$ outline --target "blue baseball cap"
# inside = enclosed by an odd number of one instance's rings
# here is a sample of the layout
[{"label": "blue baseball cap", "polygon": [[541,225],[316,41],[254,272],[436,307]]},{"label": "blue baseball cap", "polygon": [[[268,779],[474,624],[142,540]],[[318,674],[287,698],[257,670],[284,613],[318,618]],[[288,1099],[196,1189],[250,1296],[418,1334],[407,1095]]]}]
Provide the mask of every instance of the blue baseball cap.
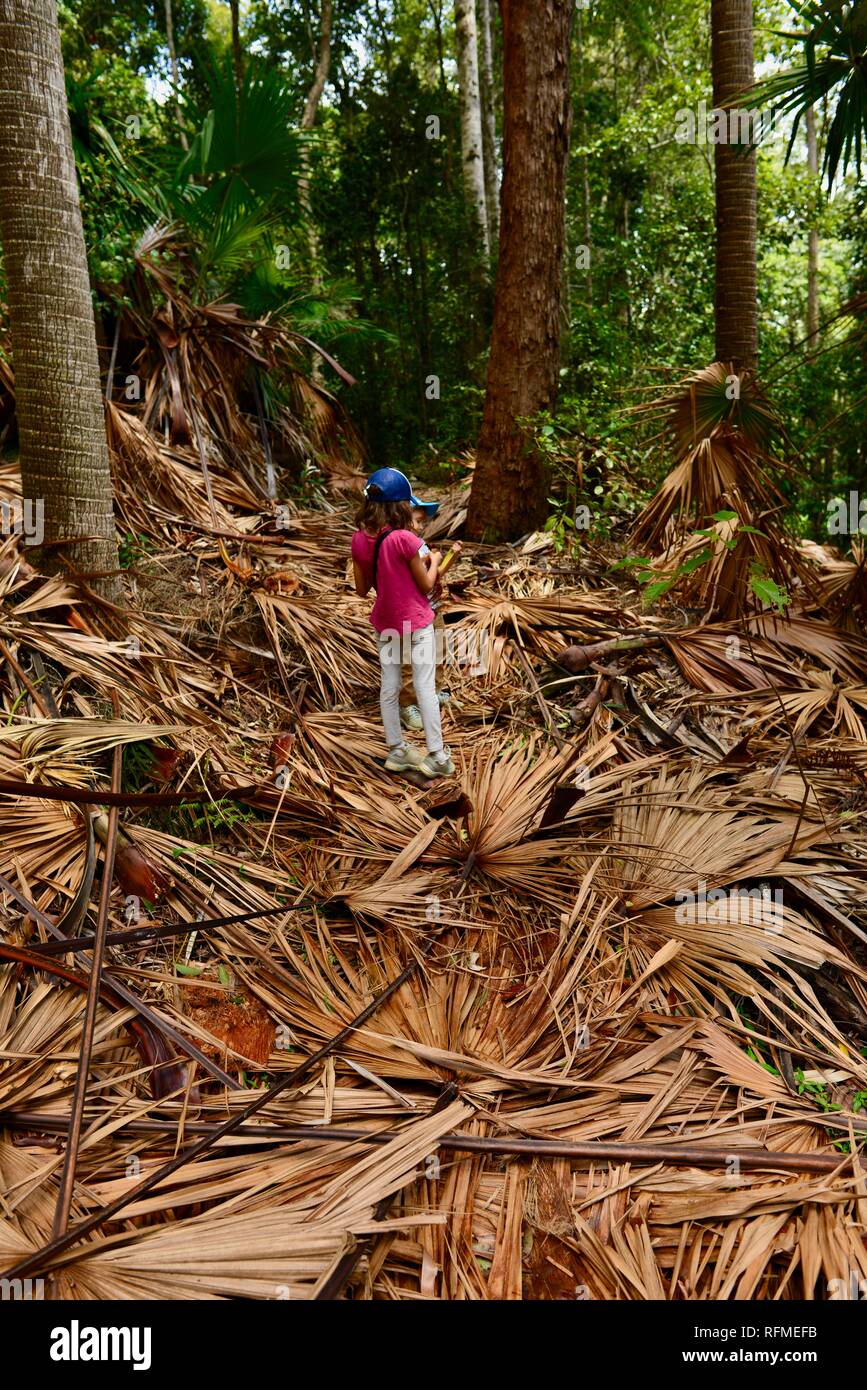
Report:
[{"label": "blue baseball cap", "polygon": [[439,502],[424,502],[415,497],[409,480],[401,471],[391,468],[382,468],[371,474],[364,489],[364,496],[370,500],[407,501],[415,508],[422,509],[429,517],[433,517],[439,509]]}]

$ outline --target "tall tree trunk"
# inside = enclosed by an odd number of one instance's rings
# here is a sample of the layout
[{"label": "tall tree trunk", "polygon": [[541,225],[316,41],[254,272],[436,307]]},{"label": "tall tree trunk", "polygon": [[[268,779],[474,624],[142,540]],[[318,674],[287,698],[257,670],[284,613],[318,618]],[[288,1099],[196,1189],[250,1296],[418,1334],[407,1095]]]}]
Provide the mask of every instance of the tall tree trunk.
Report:
[{"label": "tall tree trunk", "polygon": [[562,259],[565,235],[565,185],[570,113],[569,61],[573,2],[564,0],[500,0],[503,26],[504,162],[497,285],[483,420],[476,451],[477,459],[466,530],[472,536],[510,540],[541,524],[546,515],[547,468],[535,441],[535,416],[555,408],[559,375]]},{"label": "tall tree trunk", "polygon": [[[302,130],[307,131],[313,129],[319,104],[330,71],[332,29],[333,25],[333,0],[322,0],[319,45],[313,81],[307,95],[301,121]],[[309,150],[305,141],[301,151],[301,171],[299,179],[299,200],[305,215],[314,282],[319,283],[320,244],[317,227],[313,217],[310,190]]]},{"label": "tall tree trunk", "polygon": [[[741,130],[741,122],[728,119],[729,141],[715,145],[716,203],[716,257],[715,294],[716,356],[719,361],[734,362],[739,368],[755,367],[757,359],[756,179],[755,151],[748,148],[752,134]],[[748,109],[744,94],[754,83],[753,0],[711,0],[713,93],[714,107]]]},{"label": "tall tree trunk", "polygon": [[463,170],[468,199],[479,229],[480,242],[487,260],[490,255],[485,185],[485,179],[475,0],[455,0],[455,8]]},{"label": "tall tree trunk", "polygon": [[240,0],[230,0],[232,53],[234,76],[236,92],[240,94],[243,81],[243,74],[244,68],[243,53],[240,36],[240,21],[239,6]]},{"label": "tall tree trunk", "polygon": [[436,38],[440,90],[446,92],[447,86],[444,64],[444,45],[442,15],[442,5],[434,2],[434,0],[428,0],[428,7],[432,16]]},{"label": "tall tree trunk", "polygon": [[585,45],[581,6],[577,10],[577,58],[579,137],[581,144],[582,193],[584,245],[587,249],[588,262],[586,268],[585,277],[587,304],[592,305],[593,299],[592,236],[590,188],[587,149],[586,67],[585,58]]},{"label": "tall tree trunk", "polygon": [[493,42],[490,0],[478,0],[478,42],[482,124],[485,194],[489,244],[491,251],[497,246],[499,227],[499,194],[496,143],[496,113],[493,62]]},{"label": "tall tree trunk", "polygon": [[175,45],[172,0],[165,0],[166,35],[172,76],[172,83],[176,116],[182,148],[186,151],[190,148],[185,128],[179,97],[180,84],[179,79],[179,69]]},{"label": "tall tree trunk", "polygon": [[[333,0],[322,0],[319,43],[313,81],[307,95],[300,125],[305,132],[311,130],[315,122],[318,107],[330,70],[333,21]],[[321,242],[313,213],[310,189],[310,159],[309,148],[306,142],[302,142],[298,186],[300,204],[304,213],[311,267],[311,278],[314,292],[321,293],[322,285],[321,263],[322,259]],[[324,384],[321,358],[315,353],[312,360],[312,378],[317,385]]]},{"label": "tall tree trunk", "polygon": [[[118,568],[113,498],[91,294],[69,122],[55,0],[0,0],[0,227],[11,329],[23,496],[32,506],[43,505],[45,542],[73,540],[57,550],[81,572],[95,575]],[[120,592],[117,579],[93,584],[109,595]]]},{"label": "tall tree trunk", "polygon": [[[807,325],[808,349],[813,350],[819,327],[819,235],[817,227],[813,224],[808,229],[808,266]],[[814,106],[810,105],[806,113],[806,123],[808,167],[815,190],[818,186],[818,147]]]}]

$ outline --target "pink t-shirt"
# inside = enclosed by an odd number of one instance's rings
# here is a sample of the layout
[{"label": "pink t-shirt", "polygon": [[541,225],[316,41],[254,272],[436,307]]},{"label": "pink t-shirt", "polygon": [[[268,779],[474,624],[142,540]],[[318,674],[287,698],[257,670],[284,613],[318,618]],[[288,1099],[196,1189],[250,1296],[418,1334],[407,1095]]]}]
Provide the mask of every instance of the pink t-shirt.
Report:
[{"label": "pink t-shirt", "polygon": [[[413,532],[401,529],[391,532],[380,545],[377,562],[377,597],[369,620],[378,632],[394,631],[400,634],[426,627],[434,621],[434,612],[417,586],[410,569],[410,559],[424,547],[424,541]],[[364,579],[373,584],[373,557],[376,537],[362,530],[357,530],[352,537],[351,555],[361,568]]]}]

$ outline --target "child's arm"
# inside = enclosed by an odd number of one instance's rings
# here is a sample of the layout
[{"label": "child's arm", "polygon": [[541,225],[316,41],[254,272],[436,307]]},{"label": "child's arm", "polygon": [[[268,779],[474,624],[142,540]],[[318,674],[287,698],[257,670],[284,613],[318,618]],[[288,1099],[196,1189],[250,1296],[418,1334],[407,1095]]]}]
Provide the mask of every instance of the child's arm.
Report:
[{"label": "child's arm", "polygon": [[418,588],[426,597],[436,585],[442,556],[440,551],[434,549],[428,557],[423,557],[420,552],[416,552],[410,559],[409,564],[411,573]]},{"label": "child's arm", "polygon": [[361,567],[358,561],[353,558],[353,573],[356,593],[362,598],[366,597],[369,592],[371,586],[366,581]]}]

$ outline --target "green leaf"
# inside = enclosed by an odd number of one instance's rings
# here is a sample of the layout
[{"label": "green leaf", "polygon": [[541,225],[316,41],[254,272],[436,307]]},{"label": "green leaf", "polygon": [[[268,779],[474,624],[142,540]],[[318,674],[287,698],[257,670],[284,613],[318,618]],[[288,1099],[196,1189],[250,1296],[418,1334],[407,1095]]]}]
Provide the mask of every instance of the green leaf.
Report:
[{"label": "green leaf", "polygon": [[712,558],[712,552],[710,548],[706,547],[699,552],[687,560],[680,566],[676,577],[690,574],[707,562]]},{"label": "green leaf", "polygon": [[646,605],[651,604],[668,591],[674,580],[668,579],[666,580],[661,580],[649,585],[644,591],[643,598]]},{"label": "green leaf", "polygon": [[652,561],[645,557],[635,556],[629,556],[616,562],[609,566],[609,571],[615,571],[639,567],[644,569],[648,569],[652,567]]},{"label": "green leaf", "polygon": [[749,582],[751,591],[762,603],[772,606],[781,614],[791,601],[790,595],[784,590],[769,576],[762,569],[758,562],[754,562],[750,569]]}]

